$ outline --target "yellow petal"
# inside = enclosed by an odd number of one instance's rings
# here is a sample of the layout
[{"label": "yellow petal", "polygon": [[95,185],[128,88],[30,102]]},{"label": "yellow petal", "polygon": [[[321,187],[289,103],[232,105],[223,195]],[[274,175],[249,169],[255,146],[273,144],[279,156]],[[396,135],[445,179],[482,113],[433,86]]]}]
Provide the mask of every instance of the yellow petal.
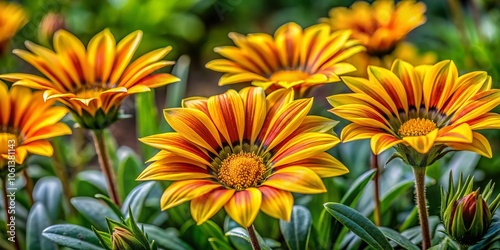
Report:
[{"label": "yellow petal", "polygon": [[53,148],[51,144],[48,141],[44,140],[37,140],[39,141],[34,141],[30,143],[23,143],[22,147],[23,147],[30,153],[38,155],[50,157],[53,153]]},{"label": "yellow petal", "polygon": [[291,166],[295,165],[296,166],[302,166],[308,168],[312,170],[322,178],[326,178],[331,177],[343,175],[349,173],[349,170],[338,160],[326,152],[323,152],[315,156],[306,158],[305,158],[295,162],[288,164]]},{"label": "yellow petal", "polygon": [[356,140],[367,139],[368,139],[381,132],[382,132],[382,130],[377,128],[372,128],[361,125],[354,123],[350,123],[352,124],[349,124],[342,130],[341,135],[342,142],[348,142]]},{"label": "yellow petal", "polygon": [[436,142],[446,143],[448,142],[469,143],[471,143],[473,139],[473,134],[471,129],[467,123],[464,123],[457,126],[451,127],[453,126],[448,126],[443,128],[439,130],[438,135],[435,141]]},{"label": "yellow petal", "polygon": [[116,42],[114,38],[109,29],[105,29],[90,40],[88,47],[88,61],[91,68],[94,68],[94,81],[97,82],[107,83],[110,74],[113,66],[116,54]]},{"label": "yellow petal", "polygon": [[471,151],[479,154],[486,157],[491,158],[492,156],[492,150],[489,142],[487,138],[486,138],[482,135],[476,132],[473,132],[473,139],[472,143],[447,143],[446,145],[453,149],[458,150],[462,150]]},{"label": "yellow petal", "polygon": [[280,169],[273,173],[262,185],[264,186],[268,186],[287,191],[299,193],[310,194],[314,194],[319,193],[326,192],[326,189],[320,177],[312,170],[305,167],[299,166],[288,166]]},{"label": "yellow petal", "polygon": [[283,220],[288,221],[290,220],[293,205],[294,201],[292,194],[290,192],[266,186],[262,186],[258,188],[262,194],[262,203],[261,208],[263,212],[272,217]]},{"label": "yellow petal", "polygon": [[456,86],[458,76],[458,72],[454,63],[449,60],[445,60],[447,61],[442,61],[432,66],[425,75],[423,83],[423,98],[425,106],[427,111],[432,108],[442,109],[444,103],[450,96],[452,92]]},{"label": "yellow petal", "polygon": [[244,138],[249,140],[250,145],[253,146],[254,142],[259,134],[265,120],[267,111],[265,96],[265,92],[262,88],[248,87],[240,90],[239,94],[243,102],[244,107],[245,111],[245,133]]},{"label": "yellow petal", "polygon": [[129,63],[133,56],[141,40],[143,35],[142,31],[138,30],[128,35],[119,42],[116,49],[116,61],[111,74],[109,82],[113,83],[117,83],[122,74],[126,67]]},{"label": "yellow petal", "polygon": [[262,197],[262,193],[256,188],[247,188],[247,189],[240,191],[235,192],[231,199],[226,203],[224,207],[227,213],[235,222],[244,227],[247,228],[252,224],[256,217],[261,207]]},{"label": "yellow petal", "polygon": [[7,88],[6,84],[0,81],[0,125],[7,125],[9,121],[10,113],[11,109],[10,104],[9,92]]},{"label": "yellow petal", "polygon": [[215,189],[221,187],[221,185],[207,180],[185,180],[181,181],[177,181],[171,184],[164,192],[161,198],[161,209],[164,210],[171,208],[198,197],[210,192]]},{"label": "yellow petal", "polygon": [[235,190],[231,189],[220,188],[212,191],[206,194],[196,198],[191,201],[190,208],[191,214],[193,218],[197,223],[198,226],[202,224],[213,216],[234,196]]},{"label": "yellow petal", "polygon": [[425,154],[431,149],[435,142],[438,133],[438,129],[436,129],[424,136],[411,136],[403,137],[402,140],[406,142],[408,144],[414,149],[418,152],[422,154]]},{"label": "yellow petal", "polygon": [[236,142],[242,143],[245,126],[245,111],[241,97],[235,90],[230,90],[222,94],[213,96],[208,99],[208,109],[215,126],[229,144],[232,145]]},{"label": "yellow petal", "polygon": [[137,178],[137,180],[164,180],[173,181],[195,179],[207,179],[213,177],[207,170],[194,165],[181,162],[167,164],[160,162],[153,163],[145,169],[143,171]]},{"label": "yellow petal", "polygon": [[403,141],[396,138],[393,135],[385,133],[379,133],[374,135],[370,141],[371,148],[374,154],[377,155],[390,148],[398,144],[403,142]]}]

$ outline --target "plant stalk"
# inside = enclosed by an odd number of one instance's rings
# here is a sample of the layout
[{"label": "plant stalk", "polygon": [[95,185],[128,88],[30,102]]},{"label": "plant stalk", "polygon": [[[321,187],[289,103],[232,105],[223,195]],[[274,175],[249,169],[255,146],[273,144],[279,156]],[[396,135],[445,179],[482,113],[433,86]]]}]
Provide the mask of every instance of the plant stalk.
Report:
[{"label": "plant stalk", "polygon": [[34,187],[33,181],[28,174],[26,169],[25,169],[23,170],[22,171],[23,177],[25,178],[26,184],[25,189],[26,187],[26,191],[28,194],[30,205],[33,205],[34,203],[33,193]]},{"label": "plant stalk", "polygon": [[253,250],[261,250],[261,248],[257,238],[256,232],[254,227],[253,224],[248,227],[247,229],[248,233],[252,247]]},{"label": "plant stalk", "polygon": [[426,201],[425,184],[425,179],[426,167],[412,167],[415,178],[415,189],[416,199],[419,215],[419,219],[421,227],[422,235],[422,249],[425,250],[431,247],[431,238]]},{"label": "plant stalk", "polygon": [[371,168],[376,170],[374,177],[374,200],[375,204],[374,215],[374,219],[375,225],[380,226],[381,226],[381,222],[380,203],[380,194],[379,190],[380,184],[380,171],[378,163],[378,155],[375,155],[372,151]]},{"label": "plant stalk", "polygon": [[108,192],[112,201],[119,206],[121,205],[120,201],[116,187],[116,184],[114,170],[111,164],[107,150],[106,144],[105,142],[103,130],[92,130],[92,133],[95,145],[101,169],[104,174],[107,181]]},{"label": "plant stalk", "polygon": [[[1,178],[1,179],[3,186],[2,188],[4,208],[6,225],[6,232],[10,231],[9,226],[10,223],[11,225],[11,215],[9,212],[9,204],[10,204],[7,191],[7,181],[5,178]],[[16,232],[13,243],[11,242],[16,250],[22,250],[18,241],[19,238]],[[7,234],[7,238],[11,235]],[[14,223],[15,224],[15,220]]]}]

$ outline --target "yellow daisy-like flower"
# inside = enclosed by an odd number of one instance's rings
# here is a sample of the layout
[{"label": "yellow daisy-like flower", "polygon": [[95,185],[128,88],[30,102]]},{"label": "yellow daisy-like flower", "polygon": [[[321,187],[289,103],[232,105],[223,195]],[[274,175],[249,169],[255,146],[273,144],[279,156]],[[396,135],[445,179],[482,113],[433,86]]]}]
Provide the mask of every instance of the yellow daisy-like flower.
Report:
[{"label": "yellow daisy-like flower", "polygon": [[230,32],[229,37],[233,40],[236,46],[215,47],[216,52],[227,58],[214,60],[208,63],[206,67],[212,70],[225,73],[219,80],[219,85],[224,85],[250,81],[253,85],[274,90],[280,88],[294,88],[300,96],[304,96],[312,87],[322,84],[341,81],[339,76],[357,70],[354,66],[343,61],[353,55],[365,49],[355,41],[349,39],[350,31],[344,31],[332,32],[328,25],[320,24],[310,27],[304,30],[296,23],[287,23],[279,28],[275,33],[274,38],[267,34],[260,33],[245,35]]},{"label": "yellow daisy-like flower", "polygon": [[29,153],[45,156],[51,156],[54,150],[48,140],[50,138],[63,135],[71,134],[71,130],[66,124],[59,122],[68,112],[67,108],[54,106],[54,101],[44,102],[41,92],[32,93],[30,89],[22,87],[14,87],[9,91],[6,85],[0,81],[0,170],[5,168],[14,156],[16,164],[22,164]]},{"label": "yellow daisy-like flower", "polygon": [[266,97],[264,89],[256,87],[249,87],[238,92],[230,90],[223,94],[205,98],[198,97],[185,99],[182,108],[165,109],[164,113],[167,121],[176,132],[155,135],[139,139],[144,143],[161,150],[157,155],[150,159],[153,163],[145,169],[138,180],[165,180],[174,181],[165,191],[161,199],[161,209],[168,209],[191,199],[191,213],[194,220],[201,224],[210,218],[223,207],[232,219],[244,227],[250,227],[260,210],[273,217],[289,221],[293,204],[292,192],[311,194],[325,192],[326,190],[321,178],[337,176],[349,172],[344,165],[324,151],[329,149],[339,143],[339,139],[331,133],[332,129],[336,122],[326,118],[307,115],[312,105],[313,98],[294,100],[293,91],[282,89],[274,92]]},{"label": "yellow daisy-like flower", "polygon": [[3,79],[17,82],[13,85],[19,85],[44,90],[44,99],[49,100],[54,98],[66,105],[72,111],[80,126],[91,129],[101,129],[105,128],[118,119],[120,105],[124,98],[131,94],[148,91],[152,88],[159,87],[179,80],[178,78],[166,73],[151,74],[155,71],[168,65],[172,65],[174,62],[161,60],[171,50],[170,46],[152,51],[130,62],[140,42],[142,35],[141,31],[134,32],[125,37],[117,44],[113,36],[107,28],[91,39],[86,50],[80,40],[65,30],[58,30],[53,37],[55,52],[43,47],[27,41],[26,46],[31,52],[20,50],[14,50],[14,53],[32,65],[48,78],[45,78],[30,74],[16,73],[0,75]]},{"label": "yellow daisy-like flower", "polygon": [[355,77],[342,77],[343,81],[355,93],[340,94],[329,97],[329,101],[334,108],[330,111],[339,116],[352,122],[343,129],[341,137],[344,142],[370,138],[371,148],[374,153],[378,154],[392,147],[396,147],[400,157],[407,163],[413,166],[428,166],[445,153],[447,148],[472,151],[487,157],[492,157],[492,152],[488,140],[482,135],[475,131],[483,129],[500,129],[500,115],[489,112],[500,103],[500,91],[496,89],[491,89],[492,81],[486,72],[476,71],[459,76],[455,65],[451,60],[443,61],[431,66],[422,66],[414,67],[408,63],[396,59],[390,70],[384,68],[372,66],[368,68],[368,79]]},{"label": "yellow daisy-like flower", "polygon": [[352,31],[352,38],[359,40],[361,44],[365,46],[369,55],[376,56],[382,56],[390,53],[400,41],[402,41],[411,30],[425,23],[426,19],[424,15],[426,8],[424,3],[411,0],[402,0],[395,6],[394,0],[377,0],[371,6],[369,3],[362,1],[355,2],[350,8],[343,7],[339,7],[331,9],[329,14],[330,18],[323,18],[321,21],[330,25],[333,30],[343,30],[347,29]]},{"label": "yellow daisy-like flower", "polygon": [[2,55],[7,43],[16,33],[20,29],[26,24],[27,20],[26,14],[22,7],[17,4],[0,1],[0,31],[1,29],[0,36],[0,55]]}]

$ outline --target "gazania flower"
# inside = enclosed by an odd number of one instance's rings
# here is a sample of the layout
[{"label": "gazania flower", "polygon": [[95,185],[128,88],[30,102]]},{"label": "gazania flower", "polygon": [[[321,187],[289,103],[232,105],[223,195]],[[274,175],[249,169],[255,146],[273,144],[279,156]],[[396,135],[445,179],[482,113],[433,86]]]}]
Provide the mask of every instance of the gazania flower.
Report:
[{"label": "gazania flower", "polygon": [[249,87],[238,92],[230,90],[223,94],[205,98],[193,98],[185,99],[182,108],[166,109],[164,113],[167,121],[176,132],[155,135],[139,139],[144,143],[161,150],[157,155],[150,159],[153,163],[145,169],[138,180],[167,180],[174,181],[165,191],[161,199],[161,209],[167,209],[191,200],[191,214],[198,224],[205,222],[223,207],[232,219],[241,225],[247,227],[251,225],[260,210],[273,217],[285,220],[289,220],[293,203],[291,192],[310,194],[325,192],[326,190],[320,178],[337,176],[349,172],[344,165],[324,151],[336,145],[340,140],[330,132],[336,123],[326,118],[307,115],[312,105],[312,98],[293,100],[293,91],[277,90],[266,97],[263,88]]},{"label": "gazania flower", "polygon": [[24,10],[18,4],[0,1],[0,31],[1,29],[0,36],[0,56],[3,52],[9,39],[11,39],[19,29],[20,29],[26,24],[27,20],[26,14]]},{"label": "gazania flower", "polygon": [[362,1],[355,2],[350,8],[343,7],[339,7],[331,9],[329,14],[330,18],[323,18],[321,21],[330,25],[333,30],[343,30],[347,29],[352,31],[352,38],[359,40],[361,44],[365,46],[369,55],[376,56],[382,56],[390,53],[400,41],[402,41],[411,30],[425,23],[426,19],[424,15],[426,8],[424,3],[411,0],[402,0],[395,6],[394,0],[377,0],[370,7],[369,3]]},{"label": "gazania flower", "polygon": [[487,157],[492,157],[491,147],[487,139],[476,131],[483,129],[500,129],[500,115],[489,112],[500,103],[500,92],[496,89],[491,89],[492,80],[486,72],[478,71],[469,73],[459,76],[457,69],[452,61],[443,61],[431,66],[421,66],[415,67],[403,61],[395,60],[391,70],[373,66],[368,68],[368,79],[353,77],[342,77],[343,81],[354,93],[334,95],[328,98],[333,107],[331,112],[354,123],[348,125],[343,129],[341,137],[344,142],[361,139],[371,138],[371,147],[375,155],[395,146],[401,158],[407,163],[413,166],[428,166],[445,153],[445,149],[472,151]]},{"label": "gazania flower", "polygon": [[140,42],[142,35],[141,31],[134,32],[124,38],[117,45],[113,36],[107,28],[89,41],[87,49],[76,37],[64,30],[57,31],[54,36],[54,44],[55,52],[27,41],[26,46],[31,52],[20,50],[13,50],[16,54],[39,70],[46,78],[29,74],[17,73],[1,75],[1,78],[11,81],[18,81],[14,84],[44,90],[44,100],[56,99],[66,105],[73,113],[79,124],[88,129],[101,129],[105,128],[118,119],[120,105],[123,99],[131,94],[148,91],[153,88],[177,81],[179,79],[167,73],[151,74],[156,70],[173,64],[173,62],[160,60],[171,50],[170,46],[147,53],[130,63],[134,53]]},{"label": "gazania flower", "polygon": [[229,36],[237,46],[216,47],[215,51],[228,59],[220,59],[209,62],[206,67],[213,70],[225,73],[219,80],[219,85],[247,82],[251,82],[253,85],[273,90],[279,88],[293,88],[298,91],[299,96],[304,96],[312,87],[322,84],[340,81],[339,76],[357,70],[354,66],[342,61],[365,49],[353,40],[349,40],[350,31],[341,31],[332,33],[328,25],[321,24],[310,27],[304,30],[295,23],[287,23],[279,28],[273,37],[267,34],[258,33],[245,36],[237,33],[230,33]]},{"label": "gazania flower", "polygon": [[48,140],[50,138],[63,135],[71,134],[71,129],[63,123],[59,122],[68,112],[66,108],[52,106],[54,101],[44,102],[41,92],[33,93],[28,88],[20,87],[14,87],[9,91],[6,85],[0,80],[0,170],[4,168],[8,165],[14,165],[8,162],[14,160],[18,164],[22,164],[29,153],[45,156],[51,156],[54,150]]}]

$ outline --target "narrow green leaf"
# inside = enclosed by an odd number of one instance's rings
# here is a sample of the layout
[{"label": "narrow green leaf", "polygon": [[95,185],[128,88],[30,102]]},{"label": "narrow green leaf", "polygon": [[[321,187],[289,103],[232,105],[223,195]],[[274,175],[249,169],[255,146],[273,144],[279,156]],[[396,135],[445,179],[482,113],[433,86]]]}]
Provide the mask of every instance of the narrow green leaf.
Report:
[{"label": "narrow green leaf", "polygon": [[[178,82],[167,85],[167,90],[165,107],[168,108],[176,107],[180,107],[182,100],[185,96],[186,89],[189,72],[190,61],[190,57],[186,55],[182,55],[177,61],[172,70],[172,74],[181,80]],[[163,118],[159,129],[163,132],[172,131],[172,129]]]},{"label": "narrow green leaf", "polygon": [[312,217],[310,211],[306,208],[302,206],[297,205],[293,207],[291,217],[289,222],[281,220],[279,221],[281,232],[289,249],[294,250],[298,250],[307,249],[309,239],[311,230],[312,222]]},{"label": "narrow green leaf", "polygon": [[47,210],[48,215],[51,221],[55,221],[58,217],[60,213],[61,209],[61,199],[63,195],[62,189],[62,185],[60,181],[57,177],[48,176],[40,179],[36,184],[33,191],[33,198],[35,202],[41,202]]},{"label": "narrow green leaf", "polygon": [[376,169],[370,169],[357,178],[352,184],[351,187],[346,193],[341,200],[340,203],[344,204],[348,206],[353,207],[355,206],[357,201],[361,195],[363,190],[375,174]]},{"label": "narrow green leaf", "polygon": [[373,248],[382,250],[387,249],[393,249],[385,237],[379,229],[368,219],[355,210],[345,205],[337,203],[332,202],[330,203],[325,203],[324,205],[327,211],[336,219],[359,237]]},{"label": "narrow green leaf", "polygon": [[[137,134],[139,138],[159,133],[159,127],[158,112],[156,107],[155,98],[155,93],[153,88],[150,92],[139,93],[135,96],[136,112],[136,118]],[[139,143],[142,154],[141,155],[146,159],[148,159],[154,155],[157,150],[142,143]]]},{"label": "narrow green leaf", "polygon": [[92,196],[96,193],[108,194],[107,191],[106,182],[105,178],[101,172],[97,170],[86,170],[77,174],[76,179],[77,185],[76,195],[81,196]]},{"label": "narrow green leaf", "polygon": [[207,220],[207,221],[200,225],[198,227],[208,235],[224,242],[229,243],[228,239],[225,236],[222,230],[217,224],[210,220]]},{"label": "narrow green leaf", "polygon": [[409,240],[401,235],[396,231],[392,229],[384,227],[379,227],[380,230],[385,236],[393,241],[405,249],[410,250],[419,250],[420,248],[418,247]]},{"label": "narrow green leaf", "polygon": [[213,237],[208,239],[209,242],[211,247],[215,250],[232,250],[233,248],[228,243],[221,240],[217,238]]},{"label": "narrow green leaf", "polygon": [[[236,227],[238,228],[234,228],[227,232],[226,231],[226,236],[233,237],[235,237],[243,239],[249,243],[247,244],[251,244],[248,234],[247,230],[241,227]],[[257,232],[257,237],[260,247],[261,245],[262,250],[271,250],[271,248],[265,244],[265,242],[259,234]]]},{"label": "narrow green leaf", "polygon": [[42,231],[47,227],[51,225],[51,221],[44,206],[42,202],[36,202],[32,207],[28,216],[27,223],[26,242],[26,246],[28,250],[49,250],[56,249],[57,245],[48,239],[43,237],[42,236]]},{"label": "narrow green leaf", "polygon": [[415,206],[402,224],[399,229],[400,232],[402,232],[415,225],[418,223],[418,208]]},{"label": "narrow green leaf", "polygon": [[94,197],[103,201],[107,204],[118,217],[124,217],[117,205],[108,197],[104,195],[100,194],[96,194]]},{"label": "narrow green leaf", "polygon": [[145,202],[146,198],[156,182],[150,182],[142,183],[142,184],[133,189],[123,202],[121,210],[123,215],[125,215],[125,219],[128,218],[129,207],[135,218],[139,218],[141,212]]},{"label": "narrow green leaf", "polygon": [[77,249],[100,250],[104,249],[100,244],[98,239],[92,231],[88,229],[81,226],[69,224],[60,224],[47,227],[44,231],[43,229],[42,235],[46,238],[62,246]]},{"label": "narrow green leaf", "polygon": [[[414,180],[407,180],[401,182],[394,186],[386,192],[385,193],[381,198],[380,205],[380,213],[383,215],[390,207],[395,200],[402,195],[410,190],[414,185]],[[372,203],[364,209],[361,213],[366,216],[369,217],[373,214],[374,208],[374,204]]]},{"label": "narrow green leaf", "polygon": [[76,197],[71,199],[71,202],[76,209],[97,229],[101,231],[107,231],[107,227],[106,218],[112,219],[120,222],[120,218],[116,215],[114,211],[106,205],[100,201],[96,199],[88,197]]}]

